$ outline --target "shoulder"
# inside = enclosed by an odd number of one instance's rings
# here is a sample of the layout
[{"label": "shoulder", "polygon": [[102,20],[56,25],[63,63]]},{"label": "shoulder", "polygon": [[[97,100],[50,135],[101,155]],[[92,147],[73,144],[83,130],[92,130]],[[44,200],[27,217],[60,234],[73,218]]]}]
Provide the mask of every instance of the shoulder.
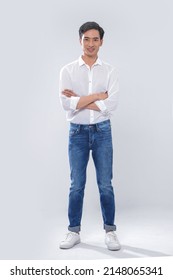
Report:
[{"label": "shoulder", "polygon": [[71,70],[72,70],[79,65],[79,61],[78,60],[74,60],[76,61],[73,61],[65,65],[61,68],[60,73],[67,72],[71,72]]},{"label": "shoulder", "polygon": [[106,69],[108,73],[112,73],[113,75],[113,73],[117,75],[118,75],[119,72],[117,67],[112,65],[113,64],[108,63],[104,61],[102,61],[102,66]]}]

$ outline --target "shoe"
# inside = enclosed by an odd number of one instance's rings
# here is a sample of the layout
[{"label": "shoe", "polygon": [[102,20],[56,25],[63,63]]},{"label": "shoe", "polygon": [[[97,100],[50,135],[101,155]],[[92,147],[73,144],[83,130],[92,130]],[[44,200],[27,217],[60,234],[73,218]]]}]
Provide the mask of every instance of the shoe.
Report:
[{"label": "shoe", "polygon": [[111,232],[107,232],[105,238],[105,244],[106,244],[108,249],[111,250],[120,250],[121,248],[121,246],[116,235],[114,231],[109,231]]},{"label": "shoe", "polygon": [[61,241],[60,246],[61,249],[69,249],[76,245],[76,244],[80,243],[80,235],[78,233],[74,232],[68,232],[66,236],[65,240]]}]

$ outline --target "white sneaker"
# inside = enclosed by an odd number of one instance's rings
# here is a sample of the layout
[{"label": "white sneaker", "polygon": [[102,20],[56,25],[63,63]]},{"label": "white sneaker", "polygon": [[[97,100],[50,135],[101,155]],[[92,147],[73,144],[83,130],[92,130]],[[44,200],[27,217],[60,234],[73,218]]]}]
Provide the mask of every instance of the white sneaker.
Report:
[{"label": "white sneaker", "polygon": [[109,231],[111,232],[107,232],[105,238],[105,244],[106,244],[108,249],[111,250],[120,250],[121,248],[121,246],[116,235],[114,231]]},{"label": "white sneaker", "polygon": [[69,249],[76,245],[76,244],[80,243],[80,235],[78,233],[72,232],[71,231],[67,233],[65,240],[61,241],[60,246],[61,249]]}]

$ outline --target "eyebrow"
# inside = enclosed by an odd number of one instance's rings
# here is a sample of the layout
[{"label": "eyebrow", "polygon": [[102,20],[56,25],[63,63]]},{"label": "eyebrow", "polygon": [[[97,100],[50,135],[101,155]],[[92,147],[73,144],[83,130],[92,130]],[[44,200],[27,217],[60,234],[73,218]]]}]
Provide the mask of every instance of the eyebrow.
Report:
[{"label": "eyebrow", "polygon": [[99,39],[99,37],[90,37],[84,36],[85,39]]}]

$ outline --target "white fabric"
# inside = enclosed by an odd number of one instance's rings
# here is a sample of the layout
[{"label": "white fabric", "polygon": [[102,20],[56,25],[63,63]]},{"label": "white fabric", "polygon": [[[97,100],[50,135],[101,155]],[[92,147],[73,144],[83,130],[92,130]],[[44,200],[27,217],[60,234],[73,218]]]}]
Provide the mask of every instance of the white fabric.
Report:
[{"label": "white fabric", "polygon": [[[67,113],[67,120],[73,123],[80,124],[92,124],[96,123],[101,122],[110,118],[114,110],[116,109],[118,101],[118,94],[119,90],[118,75],[117,71],[114,67],[109,64],[102,61],[98,58],[91,68],[83,61],[82,56],[79,59],[63,67],[60,72],[59,91],[61,103],[64,109]],[[85,96],[94,93],[105,92],[106,90],[108,93],[108,98],[104,100],[96,101],[95,103],[101,111],[90,110],[88,109],[76,109],[77,104],[81,96]],[[79,97],[72,97],[70,98],[63,95],[62,92],[65,89],[69,89],[76,93]]]}]

